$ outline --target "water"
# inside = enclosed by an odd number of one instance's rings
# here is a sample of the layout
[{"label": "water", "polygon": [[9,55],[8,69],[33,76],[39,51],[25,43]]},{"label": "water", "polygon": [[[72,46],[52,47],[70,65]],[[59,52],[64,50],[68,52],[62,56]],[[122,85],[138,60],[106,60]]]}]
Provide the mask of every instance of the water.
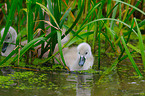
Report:
[{"label": "water", "polygon": [[[10,80],[14,81],[14,82],[7,84],[2,85],[0,89],[0,96],[144,96],[145,94],[145,81],[142,77],[142,79],[137,78],[136,72],[134,70],[130,64],[122,64],[118,69],[105,76],[104,78],[99,81],[100,75],[101,77],[100,73],[93,73],[68,73],[63,71],[55,72],[43,72],[37,71],[39,72],[33,71],[25,71],[19,70],[20,73],[16,74],[15,73],[16,77],[11,76]],[[17,73],[16,72],[17,69],[11,69],[9,73],[14,74],[13,72]],[[6,74],[7,73],[3,74],[2,73],[1,71],[1,76]],[[9,87],[7,88],[3,87],[5,86]],[[27,77],[26,74],[30,76]],[[8,82],[7,80],[4,82]],[[143,66],[138,66],[141,67]]]}]

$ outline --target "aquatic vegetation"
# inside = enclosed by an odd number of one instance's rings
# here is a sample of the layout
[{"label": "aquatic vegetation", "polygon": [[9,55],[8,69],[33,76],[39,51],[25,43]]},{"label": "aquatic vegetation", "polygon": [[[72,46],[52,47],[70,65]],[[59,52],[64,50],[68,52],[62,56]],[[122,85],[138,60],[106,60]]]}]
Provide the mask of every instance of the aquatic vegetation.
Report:
[{"label": "aquatic vegetation", "polygon": [[7,76],[0,76],[1,78],[0,77],[1,82],[0,83],[0,87],[5,88],[15,87],[17,89],[23,89],[21,90],[26,89],[35,89],[46,88],[51,89],[57,86],[58,85],[56,85],[50,81],[47,83],[45,82],[49,79],[47,79],[47,74],[39,74],[38,76],[34,75],[38,73],[35,72],[30,71],[26,72],[14,72],[14,74],[10,74]]},{"label": "aquatic vegetation", "polygon": [[0,76],[0,81],[1,79],[0,86],[2,88],[8,88],[15,83],[13,82],[15,81],[11,80],[11,77],[7,76]]},{"label": "aquatic vegetation", "polygon": [[93,74],[98,74],[96,73],[102,74],[102,71],[98,71],[93,69],[88,69],[90,70],[86,70],[74,71],[73,72],[80,74],[90,74],[88,73]]},{"label": "aquatic vegetation", "polygon": [[[133,2],[125,0],[126,1],[112,0],[107,1],[103,0],[97,2],[94,0],[78,0],[78,2],[75,0],[25,0],[27,1],[21,0],[12,0],[8,2],[3,1],[0,6],[2,10],[3,15],[2,24],[5,28],[4,33],[2,37],[0,35],[0,51],[2,47],[6,36],[10,27],[13,26],[18,34],[16,41],[16,47],[8,56],[2,59],[0,55],[0,66],[7,65],[14,63],[14,66],[27,66],[31,67],[36,64],[37,67],[42,65],[48,61],[48,65],[54,64],[54,59],[56,54],[60,54],[63,63],[60,67],[61,69],[63,64],[65,69],[66,67],[65,61],[63,57],[63,48],[69,47],[69,46],[83,42],[88,42],[91,46],[95,57],[97,57],[97,69],[101,69],[101,58],[103,54],[107,54],[112,56],[113,53],[116,58],[113,61],[111,66],[105,70],[104,74],[102,77],[118,67],[116,66],[122,61],[127,58],[129,58],[136,72],[140,76],[142,76],[142,70],[139,70],[133,57],[136,51],[139,53],[145,68],[145,56],[144,39],[145,39],[141,33],[141,29],[144,30],[145,22],[144,15],[145,17],[145,9],[138,8],[138,6],[143,6],[144,2],[139,0],[140,1],[133,1]],[[61,40],[67,36],[68,34],[72,34],[70,38],[62,47]],[[34,48],[39,46],[41,46],[41,55],[38,57],[38,50]],[[48,58],[44,59],[41,57],[49,50]],[[29,41],[26,45],[22,46],[21,42],[25,40]],[[130,40],[136,40],[138,44],[133,47],[134,43]],[[58,52],[54,52],[55,48],[58,43]],[[64,34],[62,34],[63,28],[67,29]],[[140,15],[138,18],[135,13],[137,11]],[[59,66],[49,67],[56,69]],[[11,57],[15,54],[15,57]],[[37,58],[41,58],[40,61]],[[26,63],[21,63],[21,61]],[[11,6],[4,6],[9,5]]]}]

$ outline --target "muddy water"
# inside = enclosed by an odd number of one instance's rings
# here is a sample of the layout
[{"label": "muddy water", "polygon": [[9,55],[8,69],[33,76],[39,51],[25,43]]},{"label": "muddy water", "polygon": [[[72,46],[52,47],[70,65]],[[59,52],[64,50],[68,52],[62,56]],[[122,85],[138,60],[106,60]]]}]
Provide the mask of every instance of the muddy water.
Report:
[{"label": "muddy water", "polygon": [[[143,78],[141,79],[138,78],[131,64],[127,64],[127,65],[123,63],[124,64],[120,65],[118,69],[105,76],[105,77],[98,82],[99,79],[101,75],[100,73],[77,73],[57,72],[33,72],[27,73],[31,76],[25,77],[24,73],[27,71],[21,71],[23,77],[22,78],[18,75],[14,79],[13,75],[10,80],[11,80],[15,81],[9,84],[5,84],[1,85],[0,92],[0,96],[144,96],[145,94],[145,81]],[[2,73],[1,71],[1,76],[7,74],[2,74],[3,72]],[[15,68],[12,72],[16,72]],[[138,66],[141,67],[143,66]],[[9,81],[4,81],[7,82]]]}]

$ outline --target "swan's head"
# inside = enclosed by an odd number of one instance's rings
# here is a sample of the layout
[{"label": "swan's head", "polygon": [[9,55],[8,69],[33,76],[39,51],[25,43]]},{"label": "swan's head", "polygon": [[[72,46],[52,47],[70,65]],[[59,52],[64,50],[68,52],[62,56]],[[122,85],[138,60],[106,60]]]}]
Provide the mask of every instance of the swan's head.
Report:
[{"label": "swan's head", "polygon": [[78,45],[77,50],[79,58],[79,66],[83,66],[85,62],[87,59],[88,58],[92,56],[91,48],[89,44],[85,43],[82,43]]},{"label": "swan's head", "polygon": [[[17,34],[14,28],[12,27],[10,27],[6,36],[4,40],[3,47],[2,46],[2,51],[4,54],[7,49],[8,46],[9,48],[10,44],[15,43],[16,43]],[[1,31],[1,38],[3,36],[5,28],[4,27]]]}]

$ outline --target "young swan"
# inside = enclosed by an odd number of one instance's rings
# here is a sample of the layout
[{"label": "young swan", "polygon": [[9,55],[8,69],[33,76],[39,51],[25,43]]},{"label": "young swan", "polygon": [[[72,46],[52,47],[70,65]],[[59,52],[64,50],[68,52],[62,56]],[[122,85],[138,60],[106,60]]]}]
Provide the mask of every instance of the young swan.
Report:
[{"label": "young swan", "polygon": [[86,70],[91,69],[93,65],[94,59],[93,55],[92,54],[90,45],[86,43],[82,43],[77,46],[79,47],[73,47],[65,51],[64,52],[64,58],[67,66],[69,67],[70,71],[71,71]]},{"label": "young swan", "polygon": [[[3,44],[1,55],[2,53],[2,56],[7,56],[14,50],[15,46],[14,44],[16,43],[17,34],[15,29],[14,28],[10,26],[10,27],[7,34]],[[61,40],[62,44],[65,44],[69,39],[69,35],[67,36],[63,39],[62,38],[62,42]],[[47,58],[49,53],[49,51],[48,51],[42,56],[45,58]],[[4,27],[1,31],[1,38],[3,36],[5,28]],[[27,43],[27,40],[20,43],[23,45],[24,47]],[[38,56],[40,56],[41,52],[40,48],[38,51]],[[56,46],[54,51],[57,52],[58,51],[58,47],[57,49],[58,46]],[[42,46],[40,45],[34,48],[37,49]],[[63,34],[65,31],[66,30],[63,30]],[[46,41],[45,44],[46,46]]]},{"label": "young swan", "polygon": [[[12,52],[10,51],[14,50],[15,46],[14,44],[16,43],[17,34],[14,28],[12,27],[10,27],[4,41],[1,54],[3,55],[1,56],[7,56]],[[3,36],[5,28],[4,27],[1,31],[1,38]]]}]

